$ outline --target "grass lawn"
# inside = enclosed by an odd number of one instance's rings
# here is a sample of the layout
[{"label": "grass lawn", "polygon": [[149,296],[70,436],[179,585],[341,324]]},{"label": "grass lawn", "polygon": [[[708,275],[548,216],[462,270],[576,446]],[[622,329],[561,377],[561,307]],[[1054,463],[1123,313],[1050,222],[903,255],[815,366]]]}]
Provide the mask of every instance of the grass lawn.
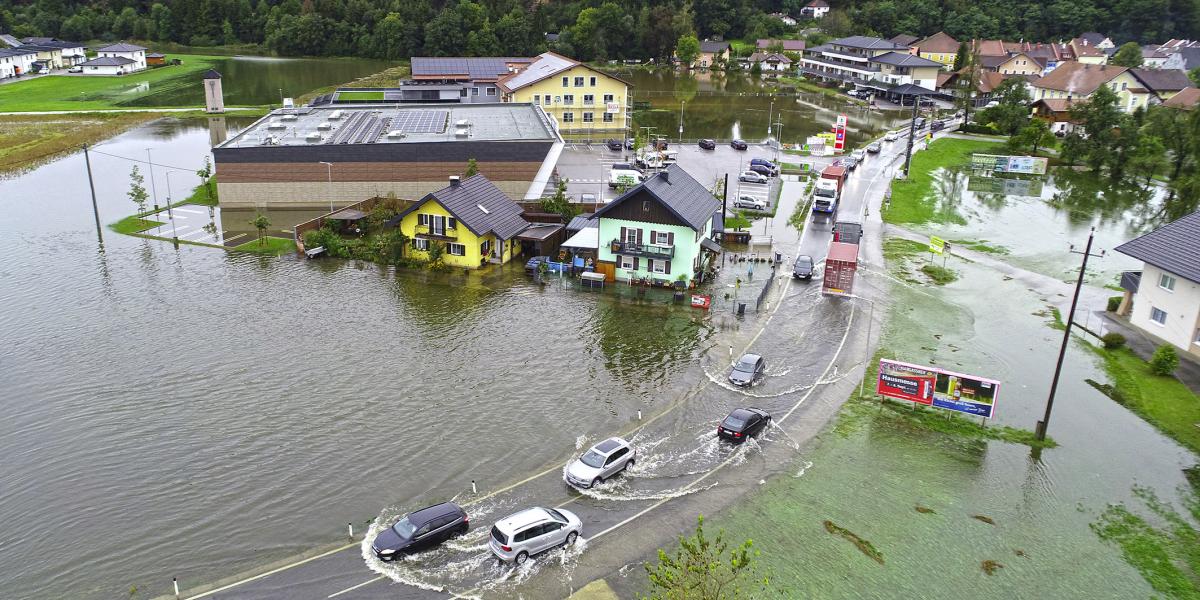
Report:
[{"label": "grass lawn", "polygon": [[185,61],[180,65],[171,65],[122,76],[80,76],[52,75],[17,83],[0,86],[0,112],[52,111],[59,110],[103,110],[127,108],[120,103],[137,97],[140,93],[139,88],[182,75],[193,73],[199,74],[209,69],[219,57],[203,55],[189,55],[180,57]]},{"label": "grass lawn", "polygon": [[1088,381],[1092,385],[1135,413],[1181,444],[1195,452],[1200,452],[1200,398],[1175,378],[1156,375],[1150,371],[1148,364],[1127,348],[1112,350],[1094,348],[1103,360],[1105,369],[1112,381],[1111,385]]},{"label": "grass lawn", "polygon": [[381,101],[385,99],[384,91],[345,91],[343,92],[338,92],[336,99],[339,101]]},{"label": "grass lawn", "polygon": [[321,95],[331,93],[340,88],[353,88],[394,87],[398,85],[399,80],[409,77],[410,73],[410,65],[406,62],[379,72],[339,85],[322,87],[311,91],[297,98],[297,104],[306,103]]},{"label": "grass lawn", "polygon": [[913,155],[908,180],[892,182],[890,207],[883,212],[883,221],[894,224],[935,222],[945,223],[953,219],[953,213],[937,211],[937,200],[931,197],[935,188],[935,181],[932,174],[936,169],[968,164],[973,153],[995,153],[1002,145],[997,142],[949,138],[942,138],[933,141],[928,148]]},{"label": "grass lawn", "polygon": [[130,235],[163,225],[162,222],[144,219],[136,215],[131,215],[111,224],[110,228],[118,233]]},{"label": "grass lawn", "polygon": [[210,179],[211,195],[202,184],[194,188],[189,196],[181,202],[176,203],[176,205],[189,204],[204,206],[218,206],[217,185],[217,178],[214,174]]},{"label": "grass lawn", "polygon": [[232,248],[233,251],[244,252],[276,256],[291,253],[295,253],[297,249],[295,242],[290,239],[267,236],[263,238],[263,243],[256,239]]}]

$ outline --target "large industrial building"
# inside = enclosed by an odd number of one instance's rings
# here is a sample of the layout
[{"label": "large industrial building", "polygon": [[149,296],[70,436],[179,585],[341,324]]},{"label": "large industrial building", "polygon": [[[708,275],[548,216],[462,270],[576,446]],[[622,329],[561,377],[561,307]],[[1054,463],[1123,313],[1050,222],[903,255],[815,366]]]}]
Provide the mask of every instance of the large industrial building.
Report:
[{"label": "large industrial building", "polygon": [[220,205],[225,209],[330,210],[376,196],[415,199],[444,187],[449,176],[465,173],[469,159],[475,159],[479,171],[514,201],[535,200],[542,197],[564,143],[553,122],[539,106],[523,103],[493,103],[485,104],[454,104],[350,105],[275,110],[213,149]]}]

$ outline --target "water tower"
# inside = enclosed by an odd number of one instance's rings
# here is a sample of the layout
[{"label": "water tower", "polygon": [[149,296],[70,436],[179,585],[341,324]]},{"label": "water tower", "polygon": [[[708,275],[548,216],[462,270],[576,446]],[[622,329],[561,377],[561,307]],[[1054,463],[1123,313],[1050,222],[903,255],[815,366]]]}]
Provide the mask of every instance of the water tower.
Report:
[{"label": "water tower", "polygon": [[215,70],[211,69],[203,75],[205,94],[206,113],[224,113],[223,95],[221,78],[221,74]]}]

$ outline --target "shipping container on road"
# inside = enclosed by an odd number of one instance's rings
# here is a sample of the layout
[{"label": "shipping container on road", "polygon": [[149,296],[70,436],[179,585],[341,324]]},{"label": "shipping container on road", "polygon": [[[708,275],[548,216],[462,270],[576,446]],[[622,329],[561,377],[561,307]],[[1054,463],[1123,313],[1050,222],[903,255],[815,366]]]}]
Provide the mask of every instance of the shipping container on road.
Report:
[{"label": "shipping container on road", "polygon": [[852,293],[855,272],[857,267],[858,245],[840,242],[832,242],[830,246],[825,263],[822,287],[822,294],[847,296]]}]

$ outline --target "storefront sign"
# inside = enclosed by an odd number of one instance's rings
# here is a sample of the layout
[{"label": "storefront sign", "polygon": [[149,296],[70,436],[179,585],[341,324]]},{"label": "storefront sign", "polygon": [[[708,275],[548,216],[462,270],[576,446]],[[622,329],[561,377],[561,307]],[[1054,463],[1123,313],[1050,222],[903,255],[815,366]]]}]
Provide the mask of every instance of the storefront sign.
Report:
[{"label": "storefront sign", "polygon": [[606,112],[610,114],[615,114],[620,113],[620,104],[617,102],[608,102],[606,105]]}]

